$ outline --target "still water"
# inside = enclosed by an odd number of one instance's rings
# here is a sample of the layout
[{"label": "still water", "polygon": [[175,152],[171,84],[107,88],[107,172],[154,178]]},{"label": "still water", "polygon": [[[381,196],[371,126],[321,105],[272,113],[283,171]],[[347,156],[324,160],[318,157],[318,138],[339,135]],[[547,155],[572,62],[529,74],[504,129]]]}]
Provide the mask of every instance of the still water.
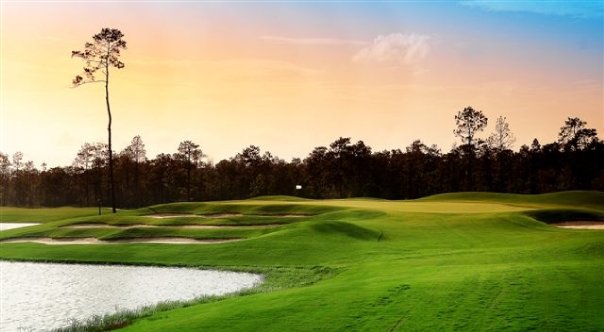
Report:
[{"label": "still water", "polygon": [[0,223],[0,231],[12,229],[17,228],[26,227],[30,226],[39,225],[39,223]]},{"label": "still water", "polygon": [[73,319],[84,320],[94,315],[100,315],[126,309],[132,309],[165,301],[184,301],[203,296],[218,295],[235,292],[255,286],[262,282],[262,276],[248,273],[227,272],[184,268],[142,267],[111,265],[85,265],[12,262],[0,261],[0,331],[43,331],[68,325]]}]

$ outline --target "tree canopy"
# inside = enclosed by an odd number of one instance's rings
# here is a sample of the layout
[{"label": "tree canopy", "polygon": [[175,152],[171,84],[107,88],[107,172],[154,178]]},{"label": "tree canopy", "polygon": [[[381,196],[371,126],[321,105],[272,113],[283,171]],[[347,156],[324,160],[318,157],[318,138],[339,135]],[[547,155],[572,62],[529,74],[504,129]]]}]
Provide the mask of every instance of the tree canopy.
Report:
[{"label": "tree canopy", "polygon": [[[391,199],[410,199],[443,192],[468,191],[491,191],[517,193],[541,193],[563,190],[604,190],[604,142],[590,134],[588,142],[581,133],[597,133],[583,121],[570,118],[565,123],[558,141],[542,144],[535,138],[530,145],[522,145],[516,152],[509,149],[491,149],[485,142],[473,157],[457,147],[445,153],[436,146],[415,140],[402,149],[375,151],[361,140],[355,142],[349,137],[339,137],[326,146],[315,147],[306,157],[287,162],[255,145],[247,146],[234,156],[214,164],[205,159],[198,144],[190,140],[182,141],[173,153],[163,153],[147,160],[141,136],[136,136],[115,159],[116,193],[120,207],[128,208],[168,202],[241,199],[261,195],[294,195],[312,198],[337,198],[367,196]],[[0,153],[0,203],[4,205],[27,206],[96,205],[98,201],[106,202],[110,192],[107,181],[108,147],[105,143],[85,143],[75,154],[74,163],[70,166],[38,170],[20,153],[15,153],[12,159],[6,154]],[[472,172],[466,172],[469,160],[474,164]],[[475,135],[472,140],[480,141]]]}]

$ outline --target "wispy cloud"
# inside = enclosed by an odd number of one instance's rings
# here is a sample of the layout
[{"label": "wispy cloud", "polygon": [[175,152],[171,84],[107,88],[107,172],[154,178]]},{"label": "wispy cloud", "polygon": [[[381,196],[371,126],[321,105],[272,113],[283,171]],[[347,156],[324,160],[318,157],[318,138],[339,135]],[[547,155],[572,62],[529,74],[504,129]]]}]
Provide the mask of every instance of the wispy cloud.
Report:
[{"label": "wispy cloud", "polygon": [[395,33],[387,35],[380,35],[368,46],[362,49],[352,57],[353,62],[368,63],[382,63],[398,65],[407,65],[414,64],[427,56],[430,50],[430,36],[417,34],[410,34]]},{"label": "wispy cloud", "polygon": [[520,0],[516,1],[504,0],[497,1],[489,0],[465,0],[458,3],[469,7],[479,8],[484,10],[500,12],[524,12],[545,15],[570,16],[577,18],[600,18],[604,17],[604,1],[592,0],[594,1],[557,1],[553,0],[535,1],[526,1]]},{"label": "wispy cloud", "polygon": [[366,45],[367,42],[359,40],[344,39],[332,38],[295,38],[279,36],[272,36],[268,35],[266,36],[260,36],[259,39],[266,41],[278,43],[288,44],[307,45],[326,46],[341,45]]}]

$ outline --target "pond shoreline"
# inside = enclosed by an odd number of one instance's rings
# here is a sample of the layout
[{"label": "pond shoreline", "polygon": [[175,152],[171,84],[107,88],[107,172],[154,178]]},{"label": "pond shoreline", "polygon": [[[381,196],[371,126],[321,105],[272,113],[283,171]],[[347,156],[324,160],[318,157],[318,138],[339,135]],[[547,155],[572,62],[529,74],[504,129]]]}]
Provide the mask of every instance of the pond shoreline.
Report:
[{"label": "pond shoreline", "polygon": [[[266,276],[247,272],[238,272],[215,269],[201,269],[197,267],[141,266],[119,264],[61,263],[21,262],[0,260],[2,268],[2,325],[5,330],[60,328],[74,322],[73,319],[86,324],[100,317],[122,316],[124,311],[138,315],[145,310],[168,304],[172,307],[195,303],[208,298],[218,298],[251,290],[264,283]],[[155,290],[151,292],[140,292],[141,287],[132,287],[138,284]]]}]

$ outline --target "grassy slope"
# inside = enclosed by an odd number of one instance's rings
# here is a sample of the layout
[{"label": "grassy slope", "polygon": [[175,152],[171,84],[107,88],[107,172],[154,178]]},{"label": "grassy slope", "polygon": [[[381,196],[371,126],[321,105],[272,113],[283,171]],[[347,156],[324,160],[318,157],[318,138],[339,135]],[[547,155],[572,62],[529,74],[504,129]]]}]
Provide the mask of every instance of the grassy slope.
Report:
[{"label": "grassy slope", "polygon": [[[339,272],[314,284],[232,298],[158,313],[136,321],[125,329],[140,331],[187,330],[412,330],[502,330],[601,330],[604,326],[601,313],[604,308],[604,231],[571,230],[552,227],[527,216],[540,208],[572,210],[573,205],[599,213],[604,213],[602,193],[579,193],[530,196],[486,194],[482,202],[475,192],[462,197],[443,196],[408,202],[357,199],[320,201],[304,200],[296,201],[272,197],[246,201],[197,204],[176,204],[152,207],[163,212],[223,213],[236,212],[255,215],[217,219],[194,219],[185,222],[237,224],[271,220],[289,224],[269,231],[237,230],[247,241],[213,245],[169,245],[49,246],[34,244],[1,244],[0,259],[59,260],[205,266],[274,268],[279,267],[299,267],[306,270],[319,266],[334,268]],[[181,223],[182,219],[156,221],[138,215],[151,213],[144,209],[115,216],[76,218],[20,230],[4,231],[0,237],[37,233],[56,236],[81,236],[55,226],[76,222],[135,223]],[[87,236],[149,236],[130,230],[135,234],[106,233],[104,229],[78,230]],[[284,213],[319,214],[313,217],[294,218],[257,216]],[[208,236],[204,231],[178,233],[202,238]]]},{"label": "grassy slope", "polygon": [[452,193],[435,195],[419,199],[421,201],[490,201],[508,204],[518,204],[524,206],[530,206],[541,207],[550,205],[557,208],[564,207],[577,207],[595,209],[601,209],[604,204],[604,192],[586,191],[567,191],[565,192],[559,192],[535,195],[513,194],[496,193],[474,192]]},{"label": "grassy slope", "polygon": [[[80,217],[94,215],[98,213],[98,208],[76,208],[72,207],[50,208],[40,208],[32,209],[9,207],[0,207],[0,222],[38,222],[42,223],[66,219],[69,218]],[[102,213],[109,213],[110,209],[104,208]]]}]

